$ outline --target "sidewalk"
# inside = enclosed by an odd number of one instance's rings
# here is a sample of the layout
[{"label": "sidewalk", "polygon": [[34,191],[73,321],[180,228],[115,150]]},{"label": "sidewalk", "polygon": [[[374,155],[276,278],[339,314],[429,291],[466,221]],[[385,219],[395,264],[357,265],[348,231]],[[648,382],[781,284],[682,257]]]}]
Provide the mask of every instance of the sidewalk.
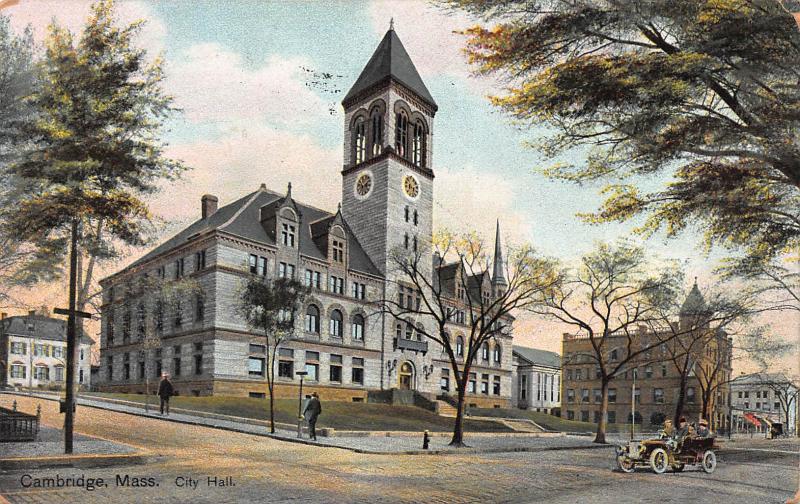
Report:
[{"label": "sidewalk", "polygon": [[[167,421],[207,427],[273,438],[284,441],[350,450],[358,453],[373,454],[438,454],[452,452],[463,453],[467,452],[482,453],[608,448],[612,445],[599,445],[592,443],[592,437],[517,433],[511,434],[474,435],[469,433],[465,435],[465,441],[469,448],[453,448],[448,446],[450,436],[431,436],[430,450],[422,450],[422,433],[395,433],[394,435],[370,436],[363,435],[351,436],[320,437],[320,441],[311,441],[305,436],[298,440],[296,430],[276,429],[276,434],[270,434],[266,425],[201,416],[185,413],[172,413],[168,416],[161,416],[157,411],[148,413],[139,407],[107,402],[102,400],[79,397],[77,402],[81,406],[101,409]],[[58,400],[50,394],[34,394],[34,396],[46,400]],[[11,395],[17,393],[5,393]]]},{"label": "sidewalk", "polygon": [[9,442],[0,443],[0,470],[25,469],[31,469],[66,466],[87,468],[92,467],[105,467],[113,465],[144,463],[147,454],[138,451],[133,447],[120,443],[79,434],[75,434],[73,441],[73,454],[64,454],[63,431],[52,427],[41,426],[36,441],[28,442]]}]

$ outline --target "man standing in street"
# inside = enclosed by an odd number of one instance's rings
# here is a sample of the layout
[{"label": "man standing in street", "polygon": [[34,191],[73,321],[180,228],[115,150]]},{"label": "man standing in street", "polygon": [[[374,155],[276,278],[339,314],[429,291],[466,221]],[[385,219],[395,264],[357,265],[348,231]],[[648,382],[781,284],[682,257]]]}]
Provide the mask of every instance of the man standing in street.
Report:
[{"label": "man standing in street", "polygon": [[160,398],[160,409],[161,415],[164,415],[166,409],[166,415],[169,416],[169,402],[170,398],[174,393],[174,389],[172,384],[167,373],[163,373],[162,378],[160,382],[158,390],[158,394]]},{"label": "man standing in street", "polygon": [[316,440],[316,433],[315,428],[317,419],[321,412],[321,404],[317,392],[313,392],[310,399],[307,404],[303,413],[304,416],[309,425],[309,431],[310,439]]}]

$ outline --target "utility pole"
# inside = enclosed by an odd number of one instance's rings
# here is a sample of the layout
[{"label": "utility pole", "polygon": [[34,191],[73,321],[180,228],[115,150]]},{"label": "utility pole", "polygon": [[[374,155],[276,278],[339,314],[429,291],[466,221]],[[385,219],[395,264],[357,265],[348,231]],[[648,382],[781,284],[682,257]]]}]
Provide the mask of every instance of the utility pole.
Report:
[{"label": "utility pole", "polygon": [[637,369],[635,366],[632,372],[633,376],[631,396],[631,432],[630,436],[631,442],[634,438],[635,424],[635,399],[636,379]]},{"label": "utility pole", "polygon": [[76,317],[88,318],[92,317],[89,313],[76,311],[76,281],[77,259],[78,218],[72,220],[71,229],[69,292],[69,305],[67,309],[55,308],[54,313],[68,315],[67,326],[67,359],[66,382],[66,395],[64,407],[65,418],[64,425],[64,438],[65,454],[73,454],[73,440],[75,397],[74,391],[75,379],[76,351],[78,345],[76,341]]}]

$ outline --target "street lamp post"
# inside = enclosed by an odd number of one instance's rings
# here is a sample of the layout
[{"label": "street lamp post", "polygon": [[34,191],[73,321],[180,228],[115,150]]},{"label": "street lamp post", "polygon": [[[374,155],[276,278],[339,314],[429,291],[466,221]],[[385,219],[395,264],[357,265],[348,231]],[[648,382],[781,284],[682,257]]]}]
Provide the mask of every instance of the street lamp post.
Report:
[{"label": "street lamp post", "polygon": [[302,437],[302,397],[303,383],[304,377],[309,373],[306,371],[297,371],[296,375],[300,376],[299,398],[298,403],[298,420],[297,437],[300,438]]},{"label": "street lamp post", "polygon": [[635,424],[635,386],[636,382],[637,368],[634,368],[633,371],[632,392],[631,399],[631,432],[630,436],[631,442],[634,438]]}]

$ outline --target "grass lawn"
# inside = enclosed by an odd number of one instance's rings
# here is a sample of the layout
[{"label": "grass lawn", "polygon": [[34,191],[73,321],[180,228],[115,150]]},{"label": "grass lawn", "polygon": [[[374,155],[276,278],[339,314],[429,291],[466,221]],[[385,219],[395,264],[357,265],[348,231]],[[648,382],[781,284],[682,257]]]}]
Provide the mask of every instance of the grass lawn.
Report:
[{"label": "grass lawn", "polygon": [[[467,411],[469,415],[478,416],[512,418],[530,419],[545,428],[553,430],[571,432],[588,432],[592,433],[596,432],[597,427],[595,423],[568,420],[542,412],[514,409],[489,409],[471,408]],[[607,424],[607,432],[630,432],[630,424]],[[637,428],[637,432],[641,429],[641,424]]]},{"label": "grass lawn", "polygon": [[[341,430],[373,430],[420,431],[426,430],[446,432],[452,430],[454,419],[439,416],[429,411],[416,407],[369,403],[337,402],[323,402],[317,427],[331,427]],[[269,400],[241,397],[215,396],[195,397],[177,396],[170,400],[171,407],[189,409],[250,418],[267,420],[269,416]],[[296,423],[298,404],[297,400],[277,399],[275,403],[275,418],[276,422]],[[510,432],[509,428],[495,422],[475,420],[465,420],[465,430],[469,432]],[[140,402],[145,402],[145,396],[140,394],[90,393],[81,393],[84,397],[95,396]],[[150,404],[157,404],[158,399],[153,397]]]}]

